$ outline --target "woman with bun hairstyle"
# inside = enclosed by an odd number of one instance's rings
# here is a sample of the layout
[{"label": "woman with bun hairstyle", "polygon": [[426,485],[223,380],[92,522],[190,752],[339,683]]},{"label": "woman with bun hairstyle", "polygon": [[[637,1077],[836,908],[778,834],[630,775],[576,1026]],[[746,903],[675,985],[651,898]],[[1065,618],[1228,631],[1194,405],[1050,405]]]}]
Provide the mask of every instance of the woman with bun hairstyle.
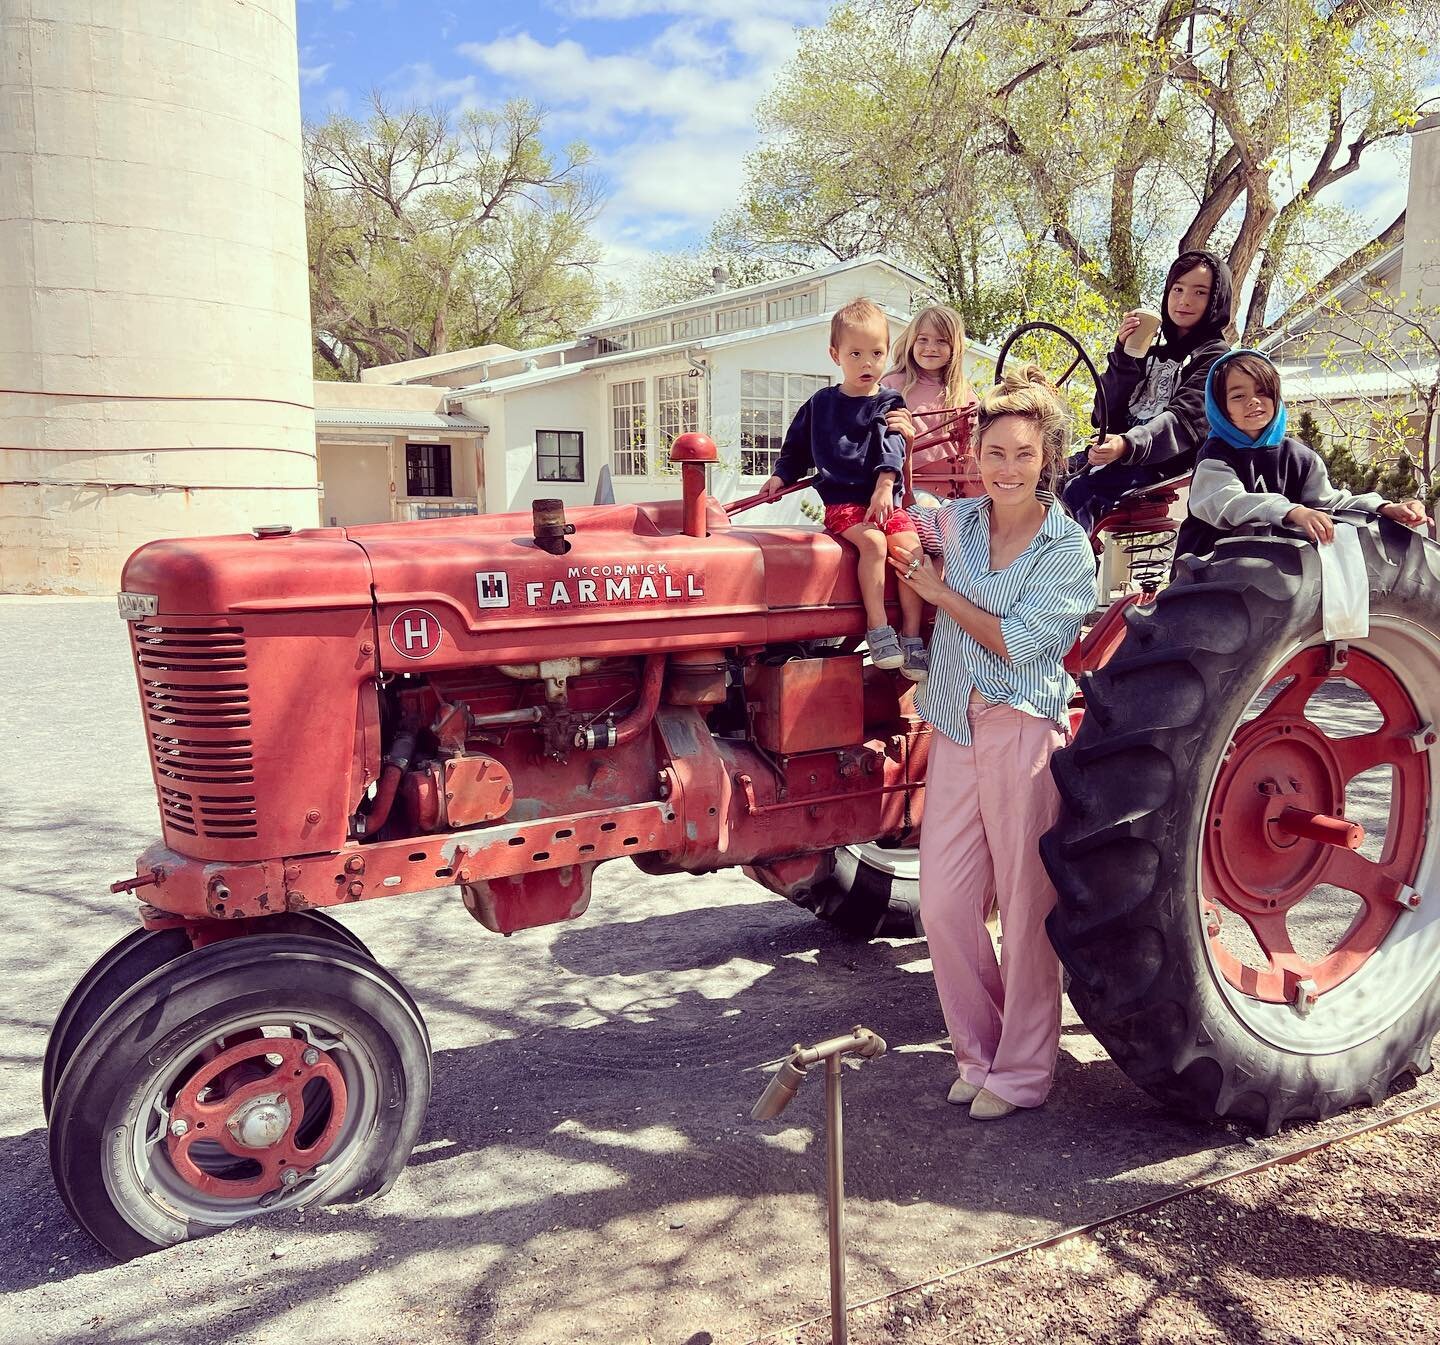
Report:
[{"label": "woman with bun hairstyle", "polygon": [[[906,436],[910,456],[912,485],[943,498],[980,496],[984,491],[975,462],[971,440],[976,398],[963,369],[965,332],[962,318],[953,308],[933,304],[915,315],[894,344],[890,368],[880,383],[901,393],[906,409],[890,413],[887,422]],[[921,436],[925,440],[919,449],[909,447]]]},{"label": "woman with bun hairstyle", "polygon": [[[937,609],[930,679],[917,694],[916,708],[933,728],[920,852],[921,915],[958,1070],[947,1097],[977,1120],[990,1120],[1042,1104],[1049,1092],[1059,1044],[1061,971],[1044,929],[1056,895],[1039,857],[1038,841],[1058,815],[1058,796],[1048,768],[1051,755],[1065,740],[1072,683],[1062,664],[1097,596],[1095,559],[1085,531],[1058,506],[1053,490],[1064,469],[1068,417],[1059,395],[1037,367],[1011,371],[979,400],[977,457],[984,495],[910,510],[926,552],[941,557],[941,567],[891,559],[902,581]],[[1003,954],[998,963],[983,918],[994,901],[1003,933]]]}]

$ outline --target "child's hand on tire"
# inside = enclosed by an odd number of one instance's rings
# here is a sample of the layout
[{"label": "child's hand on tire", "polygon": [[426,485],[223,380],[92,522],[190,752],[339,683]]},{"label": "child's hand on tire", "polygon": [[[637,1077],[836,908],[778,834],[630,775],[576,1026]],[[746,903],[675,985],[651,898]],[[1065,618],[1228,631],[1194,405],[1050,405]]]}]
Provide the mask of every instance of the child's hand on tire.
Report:
[{"label": "child's hand on tire", "polygon": [[1334,524],[1330,516],[1322,511],[1304,506],[1295,506],[1284,517],[1285,523],[1304,532],[1311,540],[1320,543],[1328,543],[1333,541],[1335,533]]},{"label": "child's hand on tire", "polygon": [[1419,528],[1425,526],[1427,519],[1423,504],[1417,499],[1412,498],[1382,506],[1379,511],[1380,515],[1412,528]]}]

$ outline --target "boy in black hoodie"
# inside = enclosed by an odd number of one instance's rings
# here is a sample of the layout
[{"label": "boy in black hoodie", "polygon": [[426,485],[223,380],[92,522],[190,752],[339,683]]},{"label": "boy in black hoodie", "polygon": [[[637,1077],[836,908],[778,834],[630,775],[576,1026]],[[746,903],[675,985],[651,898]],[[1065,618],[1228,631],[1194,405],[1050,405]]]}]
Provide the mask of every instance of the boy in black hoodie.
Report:
[{"label": "boy in black hoodie", "polygon": [[1070,459],[1071,478],[1062,491],[1062,500],[1075,518],[1090,532],[1123,494],[1190,471],[1208,430],[1205,412],[1205,384],[1210,367],[1230,346],[1224,333],[1231,317],[1232,281],[1228,265],[1213,252],[1198,250],[1182,252],[1167,272],[1160,341],[1140,359],[1126,354],[1122,347],[1139,323],[1133,310],[1122,321],[1102,379],[1108,410],[1105,425],[1100,425],[1098,397],[1093,423],[1106,434],[1097,446]]}]

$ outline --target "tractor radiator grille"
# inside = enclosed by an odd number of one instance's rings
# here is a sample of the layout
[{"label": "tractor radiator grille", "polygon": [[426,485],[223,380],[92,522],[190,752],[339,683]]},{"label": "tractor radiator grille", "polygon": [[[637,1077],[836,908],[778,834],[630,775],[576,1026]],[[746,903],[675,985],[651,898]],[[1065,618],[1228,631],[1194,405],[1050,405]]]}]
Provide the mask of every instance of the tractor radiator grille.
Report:
[{"label": "tractor radiator grille", "polygon": [[255,780],[249,689],[243,626],[136,625],[133,629],[134,649],[153,762],[160,782],[160,808],[166,825],[183,834],[217,839],[249,839],[257,836],[255,796],[246,790]]}]

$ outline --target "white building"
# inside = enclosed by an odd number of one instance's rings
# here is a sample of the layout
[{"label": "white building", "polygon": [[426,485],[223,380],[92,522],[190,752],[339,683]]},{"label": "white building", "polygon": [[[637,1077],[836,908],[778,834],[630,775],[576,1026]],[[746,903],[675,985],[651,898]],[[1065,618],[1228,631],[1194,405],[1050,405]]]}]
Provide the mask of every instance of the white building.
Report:
[{"label": "white building", "polygon": [[[676,434],[699,429],[716,440],[722,462],[712,473],[712,491],[723,500],[749,494],[769,475],[790,419],[804,400],[838,373],[828,356],[830,317],[835,310],[857,297],[869,297],[887,311],[893,337],[931,294],[926,279],[884,256],[869,256],[784,279],[720,293],[597,325],[573,341],[522,352],[491,346],[366,370],[359,385],[316,384],[323,518],[341,523],[420,516],[427,504],[438,510],[526,511],[534,498],[559,498],[572,505],[593,502],[602,468],[609,467],[617,501],[654,499],[678,492],[678,476],[668,469],[668,448]],[[793,497],[755,512],[755,521],[798,518],[801,504]],[[411,433],[408,425],[353,419],[362,413],[424,416],[424,434]],[[967,351],[967,373],[977,358],[994,358],[986,347]],[[403,394],[416,398],[412,408],[381,401]]]},{"label": "white building", "polygon": [[1411,130],[1411,162],[1406,211],[1380,238],[1343,263],[1292,311],[1260,347],[1277,365],[1294,426],[1301,412],[1310,411],[1327,443],[1346,443],[1362,462],[1377,452],[1394,453],[1397,422],[1406,425],[1405,445],[1417,460],[1425,456],[1427,430],[1430,461],[1440,453],[1440,425],[1427,424],[1428,406],[1440,375],[1436,352],[1440,339],[1440,239],[1440,114],[1425,118]]}]

